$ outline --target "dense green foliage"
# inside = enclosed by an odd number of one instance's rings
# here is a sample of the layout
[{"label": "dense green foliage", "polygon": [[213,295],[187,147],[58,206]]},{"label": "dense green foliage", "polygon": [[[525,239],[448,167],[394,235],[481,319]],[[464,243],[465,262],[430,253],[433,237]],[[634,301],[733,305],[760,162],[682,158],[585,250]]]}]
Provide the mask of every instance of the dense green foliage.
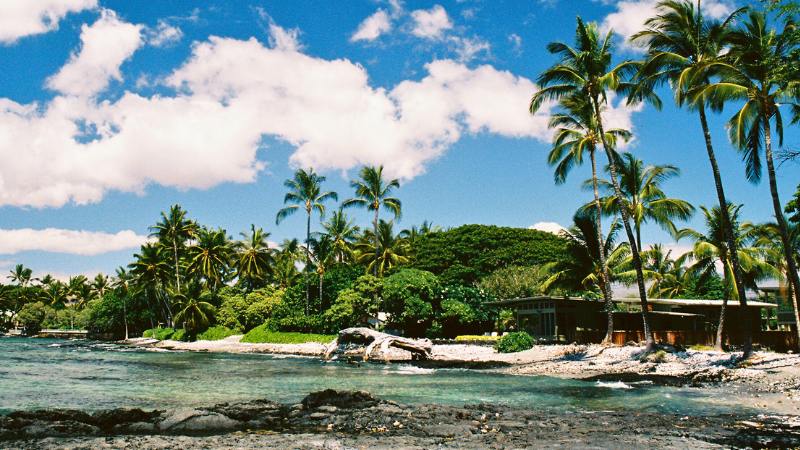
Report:
[{"label": "dense green foliage", "polygon": [[527,332],[513,332],[501,337],[493,347],[496,350],[501,353],[511,353],[523,351],[531,349],[536,342]]},{"label": "dense green foliage", "polygon": [[221,340],[234,335],[241,334],[238,330],[233,330],[217,325],[210,328],[203,332],[198,334],[196,337],[197,340],[201,340],[212,341]]},{"label": "dense green foliage", "polygon": [[45,318],[45,305],[41,302],[35,302],[24,305],[18,314],[18,319],[27,335],[34,335],[38,333]]},{"label": "dense green foliage", "polygon": [[382,309],[389,314],[390,323],[399,325],[404,329],[407,336],[417,337],[425,335],[425,331],[431,327],[434,317],[434,310],[439,307],[439,298],[440,284],[436,276],[429,272],[413,269],[403,269],[383,281],[383,302]]},{"label": "dense green foliage", "polygon": [[497,269],[509,266],[535,266],[567,258],[565,240],[550,233],[537,230],[480,225],[466,225],[446,231],[432,233],[417,239],[412,247],[412,252],[416,255],[411,267],[435,273],[444,284],[473,285],[491,274]]},{"label": "dense green foliage", "polygon": [[326,335],[305,333],[285,332],[275,332],[270,330],[266,325],[262,325],[253,329],[242,338],[240,342],[253,343],[297,344],[309,342],[317,342],[327,344],[337,337],[334,335]]},{"label": "dense green foliage", "polygon": [[504,268],[500,268],[481,280],[477,285],[481,289],[487,292],[497,299],[510,299],[540,296],[544,294],[542,284],[548,279],[550,274],[538,266],[530,266],[526,267],[514,266],[509,266]]}]

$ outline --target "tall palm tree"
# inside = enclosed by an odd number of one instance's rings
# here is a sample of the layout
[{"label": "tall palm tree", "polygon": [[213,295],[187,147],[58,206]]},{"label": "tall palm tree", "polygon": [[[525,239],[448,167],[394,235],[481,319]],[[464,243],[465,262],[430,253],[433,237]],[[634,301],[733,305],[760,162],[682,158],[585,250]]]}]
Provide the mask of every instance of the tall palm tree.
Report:
[{"label": "tall palm tree", "polygon": [[[707,278],[716,274],[718,262],[723,268],[723,300],[717,330],[716,349],[722,350],[725,326],[726,311],[729,298],[736,300],[739,294],[735,287],[731,260],[731,251],[727,246],[727,236],[722,224],[722,213],[716,206],[709,210],[701,206],[705,218],[706,234],[690,229],[683,229],[678,232],[678,239],[689,238],[693,243],[693,249],[679,258],[682,263],[689,258],[695,261],[688,271],[694,274],[701,274]],[[739,223],[739,214],[742,205],[728,204],[728,214],[735,231],[738,259],[744,272],[743,282],[749,289],[756,289],[756,280],[777,275],[776,269],[765,261],[766,251],[762,248],[751,246],[755,236],[755,228],[750,222]]]},{"label": "tall palm tree", "polygon": [[221,284],[227,281],[230,271],[232,250],[232,246],[224,229],[213,230],[203,226],[197,236],[197,242],[188,248],[187,255],[189,262],[186,271],[197,279],[204,279],[209,290],[216,291]]},{"label": "tall palm tree", "polygon": [[372,235],[374,240],[374,260],[372,264],[373,276],[378,277],[380,243],[379,242],[379,211],[381,207],[393,213],[395,218],[400,219],[402,205],[399,199],[391,197],[393,189],[401,187],[398,179],[392,179],[387,182],[383,176],[383,164],[377,168],[373,167],[363,167],[360,173],[360,180],[351,181],[350,186],[355,189],[356,198],[349,199],[342,203],[342,207],[348,207],[353,206],[366,207],[368,211],[375,211],[375,216]]},{"label": "tall palm tree", "polygon": [[150,227],[151,237],[157,237],[163,245],[172,247],[173,253],[176,288],[180,291],[180,273],[179,250],[185,247],[186,242],[194,238],[198,230],[198,226],[196,222],[186,218],[186,211],[182,210],[179,204],[177,204],[171,207],[168,215],[161,211],[161,220],[154,226]]},{"label": "tall palm tree", "polygon": [[[591,163],[592,175],[591,181],[593,189],[597,237],[599,248],[604,248],[601,222],[602,212],[598,187],[596,152],[599,141],[597,122],[591,103],[583,95],[574,95],[560,99],[559,104],[562,111],[552,116],[548,128],[557,128],[553,143],[554,147],[548,155],[548,164],[556,167],[554,177],[556,185],[563,184],[572,168],[583,163],[584,153],[588,154]],[[608,343],[613,337],[613,308],[611,286],[605,252],[599,252],[603,291],[607,313],[607,332],[603,342]],[[621,129],[611,129],[606,132],[606,142],[614,148],[618,139],[627,142],[632,135],[629,131]]]},{"label": "tall palm tree", "polygon": [[[719,81],[705,87],[700,93],[714,98],[718,101],[743,101],[744,105],[727,123],[730,139],[735,148],[740,151],[745,162],[747,179],[754,184],[759,183],[762,175],[761,154],[763,150],[767,166],[772,204],[784,250],[790,252],[791,240],[779,197],[772,150],[772,121],[774,120],[779,146],[783,146],[783,121],[779,105],[789,105],[800,111],[800,79],[787,82],[780,71],[781,65],[776,63],[786,56],[793,46],[793,42],[786,38],[794,25],[788,25],[784,33],[779,34],[773,29],[768,28],[766,16],[762,11],[751,10],[742,23],[729,34],[730,51],[724,60],[714,65],[721,72]],[[795,302],[800,303],[800,278],[792,255],[787,253],[786,258],[789,276],[795,292]]]},{"label": "tall palm tree", "polygon": [[[661,185],[664,181],[680,175],[680,169],[671,165],[656,165],[644,166],[643,162],[630,153],[626,152],[621,155],[617,168],[623,197],[622,202],[633,222],[636,238],[637,249],[642,253],[641,232],[642,225],[652,220],[673,236],[677,231],[672,219],[687,220],[692,216],[695,209],[691,204],[683,200],[668,198],[661,189]],[[619,214],[620,208],[620,201],[613,195],[614,191],[613,185],[605,180],[598,180],[599,187],[610,196],[603,199],[603,209],[606,214]],[[590,180],[584,184],[588,187]]]},{"label": "tall palm tree", "polygon": [[[393,231],[393,221],[388,222],[380,220],[377,237],[372,230],[365,230],[361,240],[356,247],[356,263],[365,265],[367,274],[373,272],[374,276],[382,278],[387,271],[396,266],[408,263],[408,259],[405,255],[407,250],[408,242],[407,238],[400,234],[395,235]],[[378,258],[374,259],[373,254],[378,254]],[[378,248],[374,247],[377,241]]]},{"label": "tall palm tree", "polygon": [[[787,261],[787,254],[794,256],[796,266],[800,261],[800,222],[796,222],[787,224],[791,248],[788,252],[784,249],[779,227],[777,223],[773,222],[760,225],[756,232],[758,237],[756,245],[762,247],[771,249],[775,255],[780,255],[769,262],[774,266],[782,273],[787,283],[787,290],[788,294],[786,298],[791,299],[796,323],[800,324],[800,308],[798,308],[798,302],[794,301],[795,297],[795,290],[791,282],[791,277],[789,265]],[[800,339],[800,327],[797,327],[798,337]]]},{"label": "tall palm tree", "polygon": [[266,278],[271,272],[274,259],[274,251],[269,247],[268,238],[271,233],[266,233],[260,228],[256,229],[254,224],[252,224],[250,233],[243,231],[240,234],[243,239],[234,243],[233,247],[236,253],[233,266],[240,283],[244,284],[248,290],[263,286]]},{"label": "tall palm tree", "polygon": [[15,305],[14,310],[18,312],[28,300],[28,291],[27,287],[31,280],[32,274],[32,270],[29,268],[25,268],[23,264],[17,264],[14,269],[9,272],[12,274],[6,277],[17,284],[15,294]]},{"label": "tall palm tree", "polygon": [[146,295],[152,294],[158,303],[162,303],[162,311],[165,322],[169,324],[173,324],[173,318],[171,307],[164,294],[163,289],[163,282],[169,277],[170,267],[162,250],[164,247],[149,243],[141,246],[140,253],[134,255],[134,261],[128,265],[130,272],[136,279],[136,290]]},{"label": "tall palm tree", "polygon": [[[721,111],[723,104],[718,97],[696,94],[709,85],[716,71],[712,69],[715,62],[719,60],[724,50],[731,23],[744,11],[738,9],[723,22],[705,20],[700,7],[696,9],[690,1],[679,1],[669,0],[660,2],[657,6],[659,14],[645,21],[645,30],[633,35],[630,42],[647,48],[647,56],[636,77],[637,85],[629,97],[629,101],[636,101],[651,95],[656,87],[669,83],[673,90],[676,103],[679,107],[685,106],[699,114],[708,156],[712,171],[728,249],[736,249],[735,237],[728,211],[720,171],[714,152],[706,114],[706,107],[717,112]],[[737,251],[731,251],[731,262],[735,284],[740,300],[746,304],[746,298],[742,272]],[[752,353],[752,341],[748,327],[742,329],[744,344],[742,359],[748,359]],[[747,308],[743,306],[743,314],[747,315]]]},{"label": "tall palm tree", "polygon": [[332,265],[337,263],[335,251],[332,239],[327,234],[322,234],[318,237],[312,238],[310,242],[310,246],[312,258],[312,262],[316,268],[319,280],[319,293],[320,309],[323,301],[323,278],[325,273]]},{"label": "tall palm tree", "polygon": [[[662,298],[662,285],[674,272],[675,266],[675,262],[671,257],[671,250],[665,252],[663,244],[658,243],[650,246],[650,248],[640,253],[643,261],[643,273],[647,281],[653,282],[648,290],[648,296],[651,298]],[[620,274],[622,278],[626,274]]]},{"label": "tall palm tree", "polygon": [[[110,282],[110,288],[123,299],[123,315],[125,330],[125,340],[128,340],[129,337],[127,319],[127,301],[130,294],[130,284],[133,280],[132,276],[124,267],[117,267],[115,275]],[[150,315],[151,327],[154,328],[152,322],[152,314]]]},{"label": "tall palm tree", "polygon": [[294,205],[288,206],[279,211],[276,218],[276,224],[286,217],[299,209],[301,204],[307,213],[307,231],[305,243],[305,252],[306,256],[305,265],[306,289],[306,315],[309,315],[309,291],[310,252],[309,248],[311,236],[311,213],[314,209],[319,212],[320,218],[324,217],[325,209],[322,202],[330,199],[335,201],[339,199],[336,192],[330,191],[321,193],[321,185],[327,178],[317,175],[311,167],[307,173],[303,168],[295,172],[293,180],[286,179],[284,184],[289,190],[284,199],[284,203],[295,203]]},{"label": "tall palm tree", "polygon": [[[546,48],[549,52],[558,56],[560,60],[555,65],[541,73],[537,80],[537,84],[542,87],[532,98],[529,110],[534,114],[545,100],[555,100],[574,95],[583,95],[593,107],[599,137],[609,162],[610,174],[616,197],[622,202],[623,197],[617,178],[617,170],[610,144],[606,140],[601,112],[602,104],[607,102],[607,91],[627,92],[633,87],[622,80],[638,72],[639,62],[625,61],[612,68],[611,63],[613,46],[612,42],[613,32],[609,32],[602,40],[596,23],[585,24],[579,17],[576,33],[576,49],[560,42],[550,42]],[[622,222],[630,244],[642,308],[643,325],[645,336],[647,351],[655,350],[655,341],[648,317],[649,308],[641,266],[641,262],[627,211],[622,209]],[[651,92],[641,97],[657,103],[654,93]]]},{"label": "tall palm tree", "polygon": [[109,288],[109,281],[108,277],[100,273],[90,282],[90,286],[93,292],[98,298],[102,298],[105,294]]},{"label": "tall palm tree", "polygon": [[68,298],[69,293],[67,287],[61,281],[57,281],[50,284],[45,290],[44,288],[43,296],[48,305],[53,307],[56,313],[56,323],[58,323],[58,311],[65,308]]},{"label": "tall palm tree", "polygon": [[185,284],[183,290],[179,292],[173,290],[172,295],[178,305],[179,311],[175,316],[175,326],[181,326],[189,335],[194,335],[207,329],[213,319],[216,309],[214,306],[207,302],[200,300],[203,290],[202,286],[196,280],[192,280]]},{"label": "tall palm tree", "polygon": [[331,239],[334,254],[337,263],[343,263],[353,259],[353,254],[354,242],[357,238],[360,230],[358,226],[353,225],[354,219],[349,220],[343,210],[339,209],[331,217],[328,221],[321,224],[324,232],[318,234],[327,236]]}]

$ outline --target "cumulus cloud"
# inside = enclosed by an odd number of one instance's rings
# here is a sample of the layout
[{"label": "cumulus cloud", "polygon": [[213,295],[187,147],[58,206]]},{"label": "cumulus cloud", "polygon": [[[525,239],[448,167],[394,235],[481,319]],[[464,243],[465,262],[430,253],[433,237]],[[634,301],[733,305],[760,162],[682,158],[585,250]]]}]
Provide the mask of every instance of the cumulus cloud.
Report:
[{"label": "cumulus cloud", "polygon": [[162,47],[179,41],[183,37],[183,33],[180,28],[171,25],[163,20],[159,20],[156,29],[147,29],[148,43],[156,47]]},{"label": "cumulus cloud", "polygon": [[112,79],[121,80],[120,65],[131,56],[143,43],[141,32],[143,26],[126,23],[119,20],[114,12],[110,10],[103,10],[101,17],[92,26],[83,25],[81,35],[81,48],[78,54],[73,54],[69,61],[58,73],[48,80],[48,87],[65,94],[83,96],[91,96],[104,90]]},{"label": "cumulus cloud", "polygon": [[5,230],[0,229],[0,254],[9,255],[32,250],[83,255],[96,255],[108,252],[139,247],[149,239],[145,236],[141,236],[130,230],[121,231],[115,234],[98,232],[69,230],[49,228],[42,230],[25,229]]},{"label": "cumulus cloud", "polygon": [[59,21],[65,17],[68,13],[81,11],[97,7],[97,0],[6,0],[0,3],[0,43],[10,44],[25,36],[40,34],[57,29]]},{"label": "cumulus cloud", "polygon": [[[601,29],[604,34],[613,29],[614,33],[622,38],[627,43],[628,39],[635,34],[643,29],[645,21],[651,17],[655,16],[658,12],[656,6],[659,0],[623,0],[616,3],[616,11],[605,17],[601,25]],[[708,0],[701,5],[704,13],[708,18],[717,19],[721,19],[727,17],[734,9],[731,0]]]},{"label": "cumulus cloud", "polygon": [[565,230],[565,228],[557,223],[553,222],[539,222],[529,227],[529,229],[533,229],[547,232],[558,235],[559,231]]},{"label": "cumulus cloud", "polygon": [[142,193],[150,182],[180,189],[207,188],[226,182],[253,182],[265,165],[255,157],[265,135],[277,137],[297,148],[290,160],[296,166],[345,171],[363,165],[384,164],[393,176],[409,179],[425,171],[425,166],[444,152],[465,133],[493,133],[511,137],[532,137],[549,142],[551,133],[547,128],[550,105],[545,105],[535,117],[527,113],[528,101],[537,88],[530,80],[485,65],[472,68],[452,60],[433,61],[426,66],[427,76],[418,81],[403,81],[390,90],[370,86],[366,68],[346,60],[327,60],[302,54],[296,39],[283,39],[293,34],[276,28],[272,47],[251,39],[247,41],[215,37],[194,45],[191,57],[164,80],[166,87],[174,89],[174,96],[156,95],[147,97],[128,91],[115,100],[98,101],[84,96],[58,96],[44,105],[24,105],[0,98],[0,176],[0,205],[55,207],[71,202],[79,204],[100,201],[108,190]]},{"label": "cumulus cloud", "polygon": [[362,22],[355,33],[350,40],[352,42],[363,40],[371,41],[392,30],[392,23],[388,13],[384,10],[380,9]]},{"label": "cumulus cloud", "polygon": [[437,39],[442,37],[444,31],[453,28],[453,24],[450,19],[445,10],[441,5],[436,5],[429,10],[416,10],[411,12],[414,23],[413,34],[419,37],[430,39]]}]

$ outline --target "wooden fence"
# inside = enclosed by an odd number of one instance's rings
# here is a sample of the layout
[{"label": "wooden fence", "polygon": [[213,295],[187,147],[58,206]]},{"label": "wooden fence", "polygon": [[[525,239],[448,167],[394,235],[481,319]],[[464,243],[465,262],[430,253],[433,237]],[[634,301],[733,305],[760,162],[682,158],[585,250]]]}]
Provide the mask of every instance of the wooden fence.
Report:
[{"label": "wooden fence", "polygon": [[[696,345],[714,346],[716,338],[716,332],[698,331],[654,331],[654,337],[657,343],[661,343],[686,347]],[[780,352],[793,351],[798,351],[798,337],[795,332],[787,331],[760,331],[752,333],[753,344]],[[622,345],[628,342],[644,342],[644,331],[615,331],[612,339],[614,344]],[[605,338],[605,332],[593,331],[577,331],[574,339],[578,343],[599,343]],[[742,345],[743,339],[740,332],[726,333],[725,340],[726,344],[738,346]]]}]

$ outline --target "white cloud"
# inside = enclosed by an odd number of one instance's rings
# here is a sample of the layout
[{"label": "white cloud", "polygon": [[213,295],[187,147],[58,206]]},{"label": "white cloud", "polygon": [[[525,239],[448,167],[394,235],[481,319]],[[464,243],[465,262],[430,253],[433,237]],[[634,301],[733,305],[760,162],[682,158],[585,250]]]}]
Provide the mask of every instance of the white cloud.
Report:
[{"label": "white cloud", "polygon": [[[612,28],[615,34],[622,37],[625,42],[624,46],[629,47],[627,43],[628,39],[636,33],[643,29],[645,21],[658,13],[656,6],[660,0],[623,0],[616,3],[617,11],[606,16],[600,27],[604,35]],[[716,19],[722,19],[728,16],[734,10],[732,1],[728,0],[709,0],[702,3],[702,10],[707,18]]]},{"label": "white cloud", "polygon": [[120,65],[131,56],[143,43],[141,32],[142,26],[121,22],[112,10],[103,10],[101,17],[91,26],[83,25],[81,35],[81,51],[77,54],[73,54],[68,63],[54,76],[48,80],[48,87],[65,94],[83,96],[91,96],[104,90],[112,79],[121,80]]},{"label": "white cloud", "polygon": [[32,250],[83,255],[96,255],[108,252],[138,247],[147,241],[148,237],[137,235],[134,231],[127,230],[112,234],[97,232],[68,230],[48,228],[43,230],[26,229],[4,230],[0,229],[0,254],[9,255]]},{"label": "white cloud", "polygon": [[419,37],[431,39],[437,39],[442,37],[444,30],[453,28],[453,24],[447,14],[444,8],[440,5],[436,5],[429,10],[417,10],[410,12],[414,21],[414,27],[412,33]]},{"label": "white cloud", "polygon": [[148,43],[156,47],[162,47],[172,43],[178,42],[183,37],[183,33],[180,28],[171,25],[163,20],[159,20],[156,29],[147,29]]},{"label": "white cloud", "polygon": [[476,55],[482,52],[488,53],[490,50],[490,44],[487,42],[478,38],[463,38],[454,36],[449,39],[456,46],[456,52],[459,56],[459,60],[463,62],[468,62],[474,59]]},{"label": "white cloud", "polygon": [[529,229],[533,229],[547,232],[558,235],[559,231],[565,230],[565,228],[557,223],[553,222],[539,222],[529,227]]},{"label": "white cloud", "polygon": [[383,34],[388,33],[392,28],[392,23],[388,13],[380,8],[379,10],[362,22],[359,26],[355,34],[351,37],[350,41],[353,42],[364,40],[371,41],[376,39]]},{"label": "white cloud", "polygon": [[300,31],[298,28],[287,30],[279,26],[272,21],[269,26],[270,37],[269,38],[269,42],[272,47],[277,50],[289,52],[297,52],[301,51],[303,47],[300,43],[299,38]]},{"label": "white cloud", "polygon": [[77,12],[97,7],[97,0],[5,0],[0,3],[0,43],[10,44],[25,36],[40,34],[57,29],[59,21],[71,12]]}]

